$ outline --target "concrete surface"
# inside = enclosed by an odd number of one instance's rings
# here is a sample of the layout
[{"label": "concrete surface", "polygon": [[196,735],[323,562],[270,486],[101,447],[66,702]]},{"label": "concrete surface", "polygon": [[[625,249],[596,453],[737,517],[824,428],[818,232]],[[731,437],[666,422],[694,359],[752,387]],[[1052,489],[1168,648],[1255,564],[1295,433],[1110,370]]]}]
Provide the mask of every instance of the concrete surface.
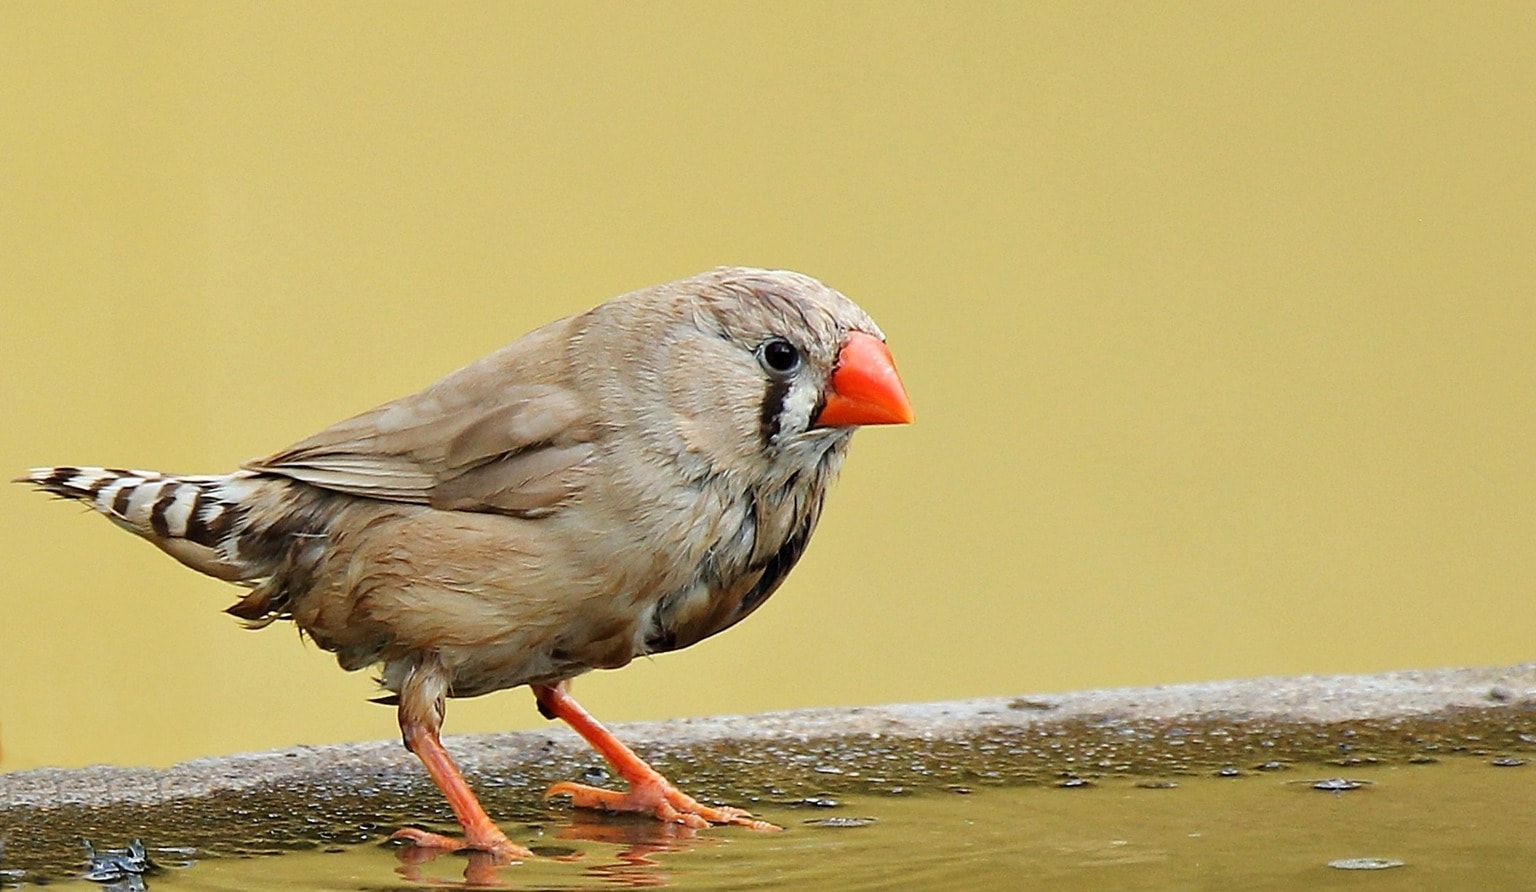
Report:
[{"label": "concrete surface", "polygon": [[[1372,675],[1277,678],[845,709],[819,709],[615,726],[617,733],[685,788],[709,800],[789,806],[841,791],[896,794],[991,784],[1081,783],[1116,775],[1172,776],[1221,770],[1240,772],[1282,763],[1351,764],[1466,754],[1496,757],[1536,751],[1536,667],[1535,663],[1508,667],[1406,671]],[[397,825],[411,820],[451,828],[451,817],[412,756],[392,740],[200,759],[161,769],[98,766],[76,770],[41,769],[0,775],[0,883],[65,875],[81,861],[81,838],[116,848],[139,836],[149,844],[192,849],[204,856],[241,855],[381,840]],[[543,731],[446,738],[493,816],[536,824],[562,820],[563,807],[541,801],[546,785],[599,769],[602,762],[562,725]]]}]

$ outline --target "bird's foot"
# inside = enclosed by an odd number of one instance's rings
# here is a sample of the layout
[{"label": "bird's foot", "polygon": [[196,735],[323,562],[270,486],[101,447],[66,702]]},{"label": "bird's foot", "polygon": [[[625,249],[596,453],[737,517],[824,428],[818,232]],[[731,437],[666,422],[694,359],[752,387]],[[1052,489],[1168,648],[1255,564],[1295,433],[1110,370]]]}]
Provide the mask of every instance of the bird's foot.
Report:
[{"label": "bird's foot", "polygon": [[734,824],[761,831],[783,829],[771,823],[755,819],[745,810],[728,806],[716,807],[704,805],[681,791],[660,776],[632,783],[629,791],[622,792],[569,782],[556,783],[545,792],[545,799],[568,794],[574,807],[619,812],[635,812],[650,813],[660,820],[693,828],[704,828],[714,824]]},{"label": "bird's foot", "polygon": [[531,851],[511,841],[498,829],[493,826],[487,829],[469,830],[464,838],[450,837],[413,827],[404,827],[394,832],[388,839],[431,853],[433,857],[437,854],[467,850],[474,852],[483,852],[491,856],[498,864],[508,864],[532,858]]}]

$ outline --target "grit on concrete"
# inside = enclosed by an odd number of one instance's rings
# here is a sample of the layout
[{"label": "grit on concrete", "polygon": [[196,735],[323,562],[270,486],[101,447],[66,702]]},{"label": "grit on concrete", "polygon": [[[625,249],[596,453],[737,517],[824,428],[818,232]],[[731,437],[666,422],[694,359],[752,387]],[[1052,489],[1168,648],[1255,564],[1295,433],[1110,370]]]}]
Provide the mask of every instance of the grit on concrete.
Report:
[{"label": "grit on concrete", "polygon": [[[1089,783],[1108,776],[1240,772],[1282,763],[1351,764],[1432,759],[1456,753],[1513,757],[1536,749],[1536,667],[1536,663],[1508,667],[1406,671],[1371,675],[1276,678],[844,709],[817,709],[621,725],[613,730],[685,788],[707,799],[789,807],[830,792],[903,793],[967,786],[1039,783]],[[161,769],[100,766],[76,770],[42,769],[0,775],[0,869],[41,880],[78,867],[82,836],[121,846],[134,837],[197,850],[201,857],[269,852],[380,840],[398,823],[414,820],[452,829],[452,818],[413,757],[392,740],[200,759]],[[446,738],[492,815],[536,825],[560,821],[564,810],[541,801],[546,785],[600,768],[600,760],[568,729],[553,723],[548,730]]]}]

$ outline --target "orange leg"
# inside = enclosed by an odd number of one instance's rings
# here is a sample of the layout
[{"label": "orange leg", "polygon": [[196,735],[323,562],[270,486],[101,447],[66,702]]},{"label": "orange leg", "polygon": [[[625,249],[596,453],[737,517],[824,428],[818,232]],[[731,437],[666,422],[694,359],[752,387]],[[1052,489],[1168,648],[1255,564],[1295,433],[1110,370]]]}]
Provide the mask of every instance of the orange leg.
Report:
[{"label": "orange leg", "polygon": [[603,757],[629,785],[627,793],[568,782],[557,783],[546,791],[546,798],[568,794],[576,807],[618,811],[650,812],[660,820],[700,828],[715,824],[737,824],[759,830],[778,830],[775,825],[754,819],[743,809],[706,806],[680,791],[603,726],[572,698],[563,683],[554,686],[532,685],[541,712],[546,716],[563,720]]},{"label": "orange leg", "polygon": [[455,839],[416,828],[403,828],[392,834],[391,839],[405,841],[420,848],[453,851],[467,849],[489,853],[502,863],[525,860],[532,854],[529,850],[510,841],[488,816],[467,784],[458,768],[442,745],[436,728],[402,720],[403,737],[407,747],[419,757],[436,786],[442,791],[464,832],[464,839]]}]

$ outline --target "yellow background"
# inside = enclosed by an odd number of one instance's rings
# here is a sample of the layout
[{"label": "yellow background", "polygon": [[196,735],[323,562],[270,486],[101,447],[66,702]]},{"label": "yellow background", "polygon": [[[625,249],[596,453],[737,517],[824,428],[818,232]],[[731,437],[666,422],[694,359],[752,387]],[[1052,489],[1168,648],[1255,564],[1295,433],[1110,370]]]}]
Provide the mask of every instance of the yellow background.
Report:
[{"label": "yellow background", "polygon": [[[886,329],[920,417],[916,427],[862,432],[809,555],[771,605],[737,629],[683,652],[582,679],[576,689],[598,716],[616,720],[1250,676],[1522,661],[1536,656],[1536,18],[1527,4],[1261,4],[469,4],[7,4],[0,11],[0,470],[73,462],[219,472],[419,386],[542,323],[622,292],[726,263],[792,267],[819,276],[859,301]],[[392,711],[362,702],[373,687],[281,626],[253,635],[219,612],[236,596],[80,509],[0,487],[0,769],[103,761],[158,764],[205,754],[394,735]],[[449,732],[532,727],[542,722],[521,690],[449,705]]]}]

